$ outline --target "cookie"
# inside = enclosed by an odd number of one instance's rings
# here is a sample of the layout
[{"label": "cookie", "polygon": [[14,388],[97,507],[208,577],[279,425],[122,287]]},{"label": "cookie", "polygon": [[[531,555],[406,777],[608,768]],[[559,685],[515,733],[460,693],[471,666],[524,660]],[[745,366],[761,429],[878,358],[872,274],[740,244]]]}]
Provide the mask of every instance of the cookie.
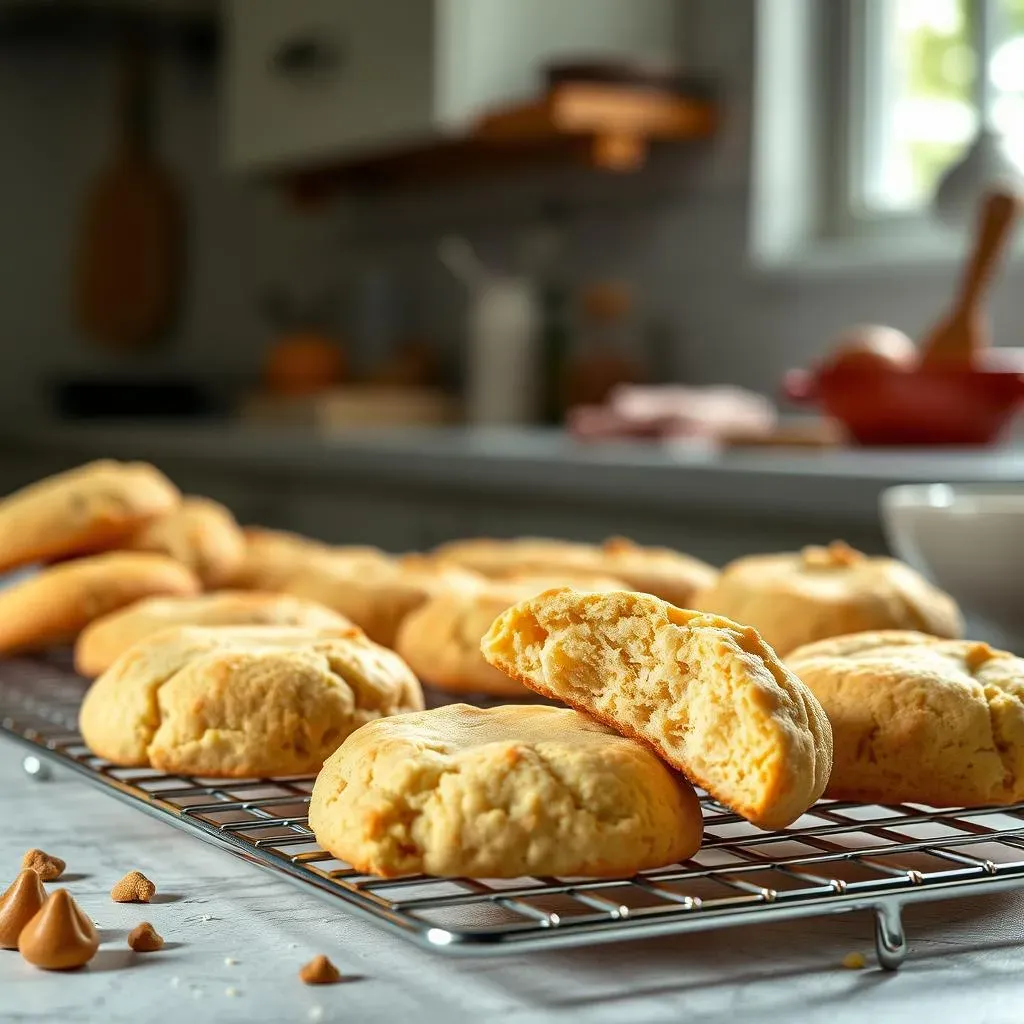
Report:
[{"label": "cookie", "polygon": [[219,503],[206,498],[186,497],[177,509],[144,525],[130,536],[121,546],[127,549],[160,553],[176,559],[193,570],[207,589],[223,587],[241,567],[246,551],[245,537],[230,511]]},{"label": "cookie", "polygon": [[81,707],[79,728],[93,753],[123,767],[149,765],[161,771],[213,777],[244,777],[315,772],[351,731],[373,719],[423,708],[422,693],[415,677],[397,655],[376,645],[355,628],[319,629],[264,627],[171,627],[147,638],[128,649],[90,688]]},{"label": "cookie", "polygon": [[586,572],[610,574],[610,570],[603,569],[600,550],[592,545],[545,538],[524,537],[508,540],[477,538],[449,542],[434,549],[430,557],[490,577],[504,577],[510,575],[550,575],[568,572]]},{"label": "cookie", "polygon": [[375,722],[354,733],[327,761],[314,784],[308,819],[320,845],[360,871],[389,877],[412,873],[489,878],[532,876],[624,876],[690,858],[699,847],[702,828],[701,808],[691,787],[640,744],[620,736],[586,716],[564,709],[522,706],[479,709],[462,704]]},{"label": "cookie", "polygon": [[19,490],[0,501],[0,571],[34,563],[51,561],[114,547],[150,519],[174,511],[181,499],[177,488],[154,467],[145,463],[124,463],[102,459],[45,479]]},{"label": "cookie", "polygon": [[96,620],[86,627],[79,636],[75,648],[75,668],[81,675],[92,678],[105,672],[125,650],[146,637],[172,626],[240,626],[245,625],[300,626],[310,628],[340,628],[352,625],[344,617],[318,604],[288,595],[248,591],[221,591],[213,594],[185,597],[156,597],[144,599]]},{"label": "cookie", "polygon": [[909,631],[884,631],[827,639],[795,650],[787,662],[815,694],[831,720],[834,739],[834,765],[826,795],[834,798],[886,804],[909,802],[941,807],[1005,804],[1024,800],[1024,660],[979,642],[943,639]]},{"label": "cookie", "polygon": [[695,594],[713,585],[718,577],[718,571],[706,563],[680,552],[665,547],[644,547],[624,538],[611,538],[604,543],[601,550],[603,565],[609,574],[620,578],[633,590],[652,594],[676,606],[686,608],[691,606]]},{"label": "cookie", "polygon": [[783,657],[803,644],[857,632],[891,629],[907,629],[944,637],[960,637],[963,621],[955,601],[902,562],[886,558],[870,558],[837,541],[828,547],[808,547],[801,552],[747,557],[725,566],[716,584],[696,595],[693,604],[696,609],[719,614],[756,628],[767,642]]},{"label": "cookie", "polygon": [[394,648],[399,627],[404,618],[423,604],[432,596],[455,589],[473,590],[483,582],[481,578],[456,567],[443,565],[414,556],[387,561],[353,561],[322,559],[307,567],[286,584],[287,592],[322,604],[339,612],[365,631],[370,638],[387,647]]},{"label": "cookie", "polygon": [[[527,578],[513,580],[495,580],[474,589],[449,589],[429,598],[402,621],[396,636],[395,649],[424,683],[449,693],[523,697],[530,693],[518,682],[487,663],[480,650],[481,640],[497,617],[514,604],[558,585],[574,585],[572,579]],[[627,589],[623,582],[587,576],[579,585],[591,590]]]},{"label": "cookie", "polygon": [[337,561],[349,558],[360,560],[386,560],[384,553],[375,548],[358,546],[337,548],[295,533],[258,527],[243,528],[245,547],[241,563],[224,584],[233,589],[247,589],[271,592],[282,590],[291,578],[311,564],[315,564],[329,558]]},{"label": "cookie", "polygon": [[831,734],[827,718],[811,692],[785,667],[754,630],[716,616],[681,610],[651,595],[622,592],[591,594],[564,589],[551,591],[512,607],[496,621],[480,645],[489,663],[542,695],[562,701],[645,743],[719,801],[762,828],[781,828],[790,824],[818,799],[826,785],[831,762]]},{"label": "cookie", "polygon": [[0,591],[0,652],[41,649],[70,641],[92,621],[143,598],[158,595],[195,595],[200,589],[199,581],[188,568],[165,556],[138,552],[111,552],[52,565]]}]

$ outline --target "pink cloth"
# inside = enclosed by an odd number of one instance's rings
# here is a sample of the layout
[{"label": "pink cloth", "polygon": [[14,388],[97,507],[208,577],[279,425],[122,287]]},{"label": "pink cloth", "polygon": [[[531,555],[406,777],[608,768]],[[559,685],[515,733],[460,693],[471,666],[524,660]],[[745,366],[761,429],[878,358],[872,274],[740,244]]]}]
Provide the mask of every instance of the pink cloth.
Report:
[{"label": "pink cloth", "polygon": [[623,385],[615,389],[603,406],[578,406],[568,412],[567,425],[573,435],[586,439],[625,437],[649,438],[698,437],[711,440],[769,435],[777,425],[777,412],[772,402],[763,396],[738,388],[728,386],[695,388],[676,385],[654,386]]}]

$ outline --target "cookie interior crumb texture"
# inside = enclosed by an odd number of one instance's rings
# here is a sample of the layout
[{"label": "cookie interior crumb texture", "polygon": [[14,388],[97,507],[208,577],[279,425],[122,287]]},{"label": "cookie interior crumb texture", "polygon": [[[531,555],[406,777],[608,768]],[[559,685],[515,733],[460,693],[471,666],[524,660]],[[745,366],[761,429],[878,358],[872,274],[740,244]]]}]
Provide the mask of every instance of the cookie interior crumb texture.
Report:
[{"label": "cookie interior crumb texture", "polygon": [[551,591],[513,607],[496,620],[481,645],[488,662],[542,695],[562,701],[643,742],[719,800],[755,824],[772,830],[790,825],[820,797],[827,783],[832,759],[832,733],[824,711],[808,688],[783,664],[755,630],[721,617],[678,609],[650,595],[620,592],[585,594],[563,589]]}]

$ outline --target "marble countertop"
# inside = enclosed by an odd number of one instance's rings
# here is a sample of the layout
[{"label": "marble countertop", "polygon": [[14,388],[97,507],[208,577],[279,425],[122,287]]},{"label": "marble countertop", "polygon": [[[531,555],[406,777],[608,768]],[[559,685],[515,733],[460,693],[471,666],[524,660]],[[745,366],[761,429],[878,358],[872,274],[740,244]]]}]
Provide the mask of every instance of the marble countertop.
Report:
[{"label": "marble countertop", "polygon": [[334,435],[287,429],[259,429],[228,422],[201,425],[117,424],[29,424],[0,430],[0,453],[59,453],[73,462],[101,456],[149,459],[160,462],[178,459],[229,466],[233,469],[343,479],[371,479],[482,492],[496,492],[540,497],[565,495],[656,509],[742,508],[765,515],[827,517],[833,521],[876,522],[879,491],[901,482],[944,482],[1019,483],[1024,481],[1024,446],[974,450],[738,450],[723,452],[698,445],[631,442],[581,443],[559,431],[536,429],[468,429],[380,430]]},{"label": "marble countertop", "polygon": [[[0,882],[14,878],[24,850],[35,845],[67,859],[66,886],[101,928],[102,948],[87,969],[69,974],[49,974],[28,966],[16,952],[0,951],[0,1020],[143,1024],[150,1021],[387,1021],[630,1022],[856,1022],[919,1021],[1019,1022],[1023,893],[909,908],[904,914],[912,948],[905,966],[895,975],[874,968],[871,915],[854,913],[808,921],[493,960],[449,960],[418,950],[229,855],[127,807],[65,773],[41,783],[21,772],[22,748],[0,738]],[[108,896],[111,884],[132,868],[141,870],[158,884],[158,900],[147,906],[113,904]],[[351,981],[330,987],[307,988],[296,978],[299,967],[317,953],[326,953]],[[132,954],[124,937],[140,920],[150,920],[168,943],[158,954]],[[868,969],[843,970],[840,959],[854,949],[867,954]]]}]

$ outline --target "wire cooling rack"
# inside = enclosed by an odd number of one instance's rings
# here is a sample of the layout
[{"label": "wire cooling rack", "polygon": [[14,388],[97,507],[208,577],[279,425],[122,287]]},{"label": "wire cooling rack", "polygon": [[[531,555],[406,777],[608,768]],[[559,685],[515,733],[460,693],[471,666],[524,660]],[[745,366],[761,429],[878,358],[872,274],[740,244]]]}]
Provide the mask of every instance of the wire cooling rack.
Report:
[{"label": "wire cooling rack", "polygon": [[861,910],[874,912],[877,955],[882,967],[895,970],[907,954],[900,907],[907,903],[994,892],[1024,885],[1024,804],[992,809],[938,810],[909,805],[875,806],[822,801],[785,832],[760,831],[704,796],[705,843],[691,861],[621,879],[525,878],[510,880],[441,879],[419,876],[386,880],[360,874],[319,847],[306,823],[312,777],[227,781],[161,774],[148,769],[120,769],[90,754],[77,731],[77,711],[86,685],[61,662],[23,659],[0,662],[0,732],[31,748],[25,769],[40,775],[51,761],[151,815],[288,879],[416,944],[444,954],[492,955],[641,938]]}]

